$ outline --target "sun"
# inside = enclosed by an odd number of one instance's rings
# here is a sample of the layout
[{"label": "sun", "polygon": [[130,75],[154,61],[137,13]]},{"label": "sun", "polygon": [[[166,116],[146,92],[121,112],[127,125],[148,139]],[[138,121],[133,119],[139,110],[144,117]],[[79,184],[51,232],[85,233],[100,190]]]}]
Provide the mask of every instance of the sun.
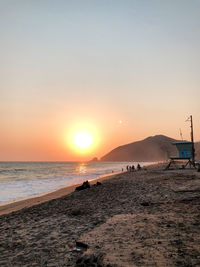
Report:
[{"label": "sun", "polygon": [[73,156],[89,157],[90,155],[92,156],[97,150],[99,146],[100,142],[99,128],[94,124],[85,121],[83,122],[76,122],[72,124],[69,125],[63,133],[63,139],[65,140],[69,153]]},{"label": "sun", "polygon": [[81,150],[86,150],[90,148],[92,146],[93,142],[93,138],[91,133],[87,131],[78,131],[80,132],[76,132],[73,138],[73,143],[75,146],[77,148]]}]

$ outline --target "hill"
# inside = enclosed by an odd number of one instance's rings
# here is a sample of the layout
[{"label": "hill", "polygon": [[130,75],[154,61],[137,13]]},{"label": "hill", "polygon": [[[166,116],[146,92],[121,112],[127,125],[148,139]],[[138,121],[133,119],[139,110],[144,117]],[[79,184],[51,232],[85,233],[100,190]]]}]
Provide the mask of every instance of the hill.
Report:
[{"label": "hill", "polygon": [[155,135],[157,136],[152,136],[140,141],[135,142],[120,146],[111,151],[107,154],[102,157],[100,161],[154,161],[165,160],[169,158],[169,155],[177,155],[176,147],[172,145],[172,142],[178,141],[176,140],[171,138],[163,135]]},{"label": "hill", "polygon": [[[165,160],[169,159],[169,156],[177,156],[178,154],[176,148],[172,143],[181,140],[176,140],[172,138],[162,135],[156,135],[147,138],[143,140],[127,144],[116,148],[105,155],[99,160],[104,161],[158,161]],[[195,145],[196,159],[200,159],[200,142],[196,142]]]}]

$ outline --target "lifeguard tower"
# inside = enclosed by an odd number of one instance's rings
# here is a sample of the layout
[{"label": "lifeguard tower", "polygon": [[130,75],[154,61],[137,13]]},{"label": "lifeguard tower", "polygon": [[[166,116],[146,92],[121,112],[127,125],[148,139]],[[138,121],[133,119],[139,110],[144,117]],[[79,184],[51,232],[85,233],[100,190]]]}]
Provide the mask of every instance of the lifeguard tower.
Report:
[{"label": "lifeguard tower", "polygon": [[166,167],[165,170],[168,170],[172,164],[178,169],[179,168],[176,163],[178,161],[179,161],[183,164],[181,164],[181,169],[185,169],[189,164],[190,169],[192,167],[196,168],[195,163],[195,151],[194,147],[193,130],[193,126],[192,117],[191,115],[189,119],[191,123],[191,141],[178,141],[173,143],[173,145],[175,145],[178,151],[178,157],[170,157],[170,161]]}]

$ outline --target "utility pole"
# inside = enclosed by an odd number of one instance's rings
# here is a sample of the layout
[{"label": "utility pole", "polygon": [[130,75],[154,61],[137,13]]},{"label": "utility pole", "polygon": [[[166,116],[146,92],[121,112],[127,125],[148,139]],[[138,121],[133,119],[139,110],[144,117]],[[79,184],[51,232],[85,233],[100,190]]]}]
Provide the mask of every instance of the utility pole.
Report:
[{"label": "utility pole", "polygon": [[180,131],[181,140],[183,141],[183,137],[182,132],[180,127],[179,131]]},{"label": "utility pole", "polygon": [[192,114],[190,117],[191,127],[190,125],[191,129],[191,135],[192,149],[192,163],[194,167],[195,165],[195,151],[194,144],[193,129],[193,125]]}]

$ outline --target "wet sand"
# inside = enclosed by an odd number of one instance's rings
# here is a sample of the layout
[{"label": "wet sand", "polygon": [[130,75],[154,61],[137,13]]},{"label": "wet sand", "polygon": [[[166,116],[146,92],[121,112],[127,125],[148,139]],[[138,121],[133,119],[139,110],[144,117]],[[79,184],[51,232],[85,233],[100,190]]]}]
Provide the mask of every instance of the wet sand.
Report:
[{"label": "wet sand", "polygon": [[[200,266],[200,174],[195,170],[185,170],[163,171],[161,167],[155,166],[138,172],[122,173],[103,181],[101,186],[95,186],[79,192],[72,192],[55,199],[58,195],[51,195],[54,199],[35,205],[37,202],[31,203],[35,206],[28,207],[0,216],[0,266],[124,266]],[[82,242],[88,246],[83,246],[75,241]]]}]

